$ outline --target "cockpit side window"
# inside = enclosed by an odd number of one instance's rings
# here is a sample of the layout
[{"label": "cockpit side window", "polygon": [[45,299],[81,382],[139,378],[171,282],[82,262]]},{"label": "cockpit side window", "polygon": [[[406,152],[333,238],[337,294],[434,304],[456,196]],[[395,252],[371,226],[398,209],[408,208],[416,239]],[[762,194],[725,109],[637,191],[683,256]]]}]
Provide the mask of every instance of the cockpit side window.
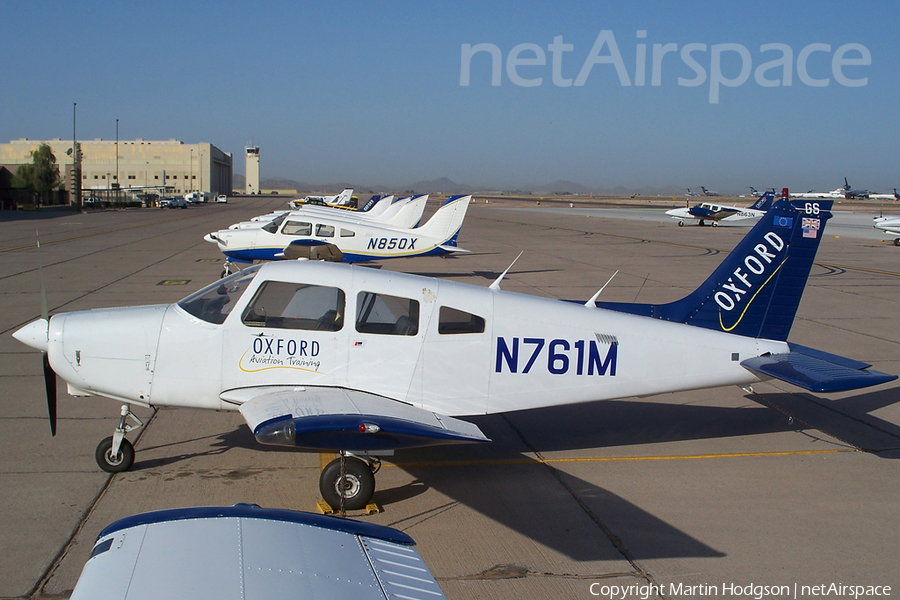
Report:
[{"label": "cockpit side window", "polygon": [[415,336],[418,332],[419,312],[419,302],[411,299],[371,292],[359,292],[357,299],[357,307],[356,330],[361,333],[367,333],[389,335]]},{"label": "cockpit side window", "polygon": [[460,310],[445,306],[441,306],[439,310],[439,317],[438,332],[443,335],[460,334],[483,333],[485,329],[485,319],[474,314]]},{"label": "cockpit side window", "polygon": [[322,224],[317,224],[316,229],[316,235],[319,237],[334,237],[335,230],[334,226],[330,225]]},{"label": "cockpit side window", "polygon": [[189,296],[178,303],[179,306],[190,314],[197,318],[213,324],[222,324],[252,281],[260,267],[254,266],[243,270],[208,286]]},{"label": "cockpit side window", "polygon": [[274,281],[265,281],[259,288],[243,314],[242,321],[248,327],[269,327],[287,329],[331,331],[342,330],[345,307],[345,294],[341,289],[333,287]]},{"label": "cockpit side window", "polygon": [[284,226],[282,230],[282,234],[287,235],[306,236],[310,236],[312,232],[312,224],[308,222],[288,221]]}]

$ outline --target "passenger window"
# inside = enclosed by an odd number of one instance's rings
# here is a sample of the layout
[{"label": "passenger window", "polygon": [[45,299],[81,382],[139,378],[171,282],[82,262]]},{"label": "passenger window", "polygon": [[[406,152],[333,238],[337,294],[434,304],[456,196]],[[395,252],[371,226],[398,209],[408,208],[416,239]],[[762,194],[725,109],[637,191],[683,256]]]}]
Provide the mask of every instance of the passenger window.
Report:
[{"label": "passenger window", "polygon": [[340,231],[340,237],[355,237],[355,232],[351,230],[343,229],[343,227]]},{"label": "passenger window", "polygon": [[243,314],[243,323],[248,326],[306,330],[335,331],[342,329],[345,306],[345,293],[338,288],[323,286],[271,281],[266,281],[261,286]]},{"label": "passenger window", "polygon": [[369,292],[360,292],[357,299],[357,307],[356,330],[361,333],[368,333],[390,335],[414,336],[418,334],[419,304],[416,300]]},{"label": "passenger window", "polygon": [[306,236],[310,236],[312,232],[312,227],[311,223],[305,222],[288,221],[284,226],[282,230],[282,234],[289,235]]},{"label": "passenger window", "polygon": [[334,233],[335,229],[334,226],[322,224],[317,224],[316,235],[319,237],[334,237]]},{"label": "passenger window", "polygon": [[470,313],[445,306],[441,306],[439,312],[439,320],[438,333],[447,335],[458,334],[483,333],[485,329],[485,319]]}]

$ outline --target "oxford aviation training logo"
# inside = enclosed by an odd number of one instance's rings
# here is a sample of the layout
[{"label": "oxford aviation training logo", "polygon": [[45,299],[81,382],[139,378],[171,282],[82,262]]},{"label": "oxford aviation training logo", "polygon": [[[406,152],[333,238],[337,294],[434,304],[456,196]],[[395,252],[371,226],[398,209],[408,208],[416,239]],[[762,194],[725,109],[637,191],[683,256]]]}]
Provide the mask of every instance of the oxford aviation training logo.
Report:
[{"label": "oxford aviation training logo", "polygon": [[[785,242],[776,232],[770,231],[763,236],[764,243],[755,245],[752,253],[747,255],[726,282],[722,284],[713,297],[720,308],[719,321],[723,331],[730,332],[738,326],[754,299],[776,274],[787,259],[786,255],[779,262],[778,255],[785,247]],[[776,217],[776,226],[789,227],[794,223],[791,217]],[[779,219],[790,219],[789,223],[778,224]],[[725,324],[725,320],[734,322],[729,326]]]}]

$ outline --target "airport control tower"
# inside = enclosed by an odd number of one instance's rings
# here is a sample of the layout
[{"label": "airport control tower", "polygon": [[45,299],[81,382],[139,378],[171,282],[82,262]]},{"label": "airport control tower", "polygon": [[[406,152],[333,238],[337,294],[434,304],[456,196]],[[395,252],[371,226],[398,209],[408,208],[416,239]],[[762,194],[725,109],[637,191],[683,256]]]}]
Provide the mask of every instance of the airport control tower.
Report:
[{"label": "airport control tower", "polygon": [[259,154],[260,150],[258,146],[248,146],[246,149],[246,194],[252,195],[260,193],[259,184],[260,186],[259,167]]}]

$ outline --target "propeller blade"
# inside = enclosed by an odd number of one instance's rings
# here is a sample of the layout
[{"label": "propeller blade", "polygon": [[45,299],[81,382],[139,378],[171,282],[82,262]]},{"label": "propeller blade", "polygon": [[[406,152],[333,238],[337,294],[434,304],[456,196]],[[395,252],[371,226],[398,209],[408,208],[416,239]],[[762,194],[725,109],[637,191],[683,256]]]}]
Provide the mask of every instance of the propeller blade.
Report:
[{"label": "propeller blade", "polygon": [[56,432],[57,410],[57,376],[51,367],[47,353],[42,353],[44,374],[49,416],[51,431],[51,435],[55,436]]}]

